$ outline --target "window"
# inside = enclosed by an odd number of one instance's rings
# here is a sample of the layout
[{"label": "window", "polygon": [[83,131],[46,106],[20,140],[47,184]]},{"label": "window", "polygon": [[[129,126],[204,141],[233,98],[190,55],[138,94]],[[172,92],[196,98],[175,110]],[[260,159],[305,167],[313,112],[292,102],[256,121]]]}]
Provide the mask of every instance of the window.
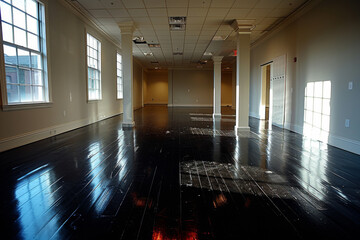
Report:
[{"label": "window", "polygon": [[123,99],[123,81],[122,64],[122,56],[119,54],[117,54],[117,98],[119,99]]},{"label": "window", "polygon": [[6,84],[6,97],[3,95],[4,105],[12,105],[49,102],[49,96],[47,76],[46,72],[47,66],[46,62],[45,21],[45,14],[43,4],[35,0],[0,0],[1,14],[1,22],[3,42],[3,48],[5,68],[5,80],[2,86]]},{"label": "window", "polygon": [[87,54],[88,76],[88,100],[100,100],[102,96],[101,93],[101,42],[89,34],[87,34]]}]

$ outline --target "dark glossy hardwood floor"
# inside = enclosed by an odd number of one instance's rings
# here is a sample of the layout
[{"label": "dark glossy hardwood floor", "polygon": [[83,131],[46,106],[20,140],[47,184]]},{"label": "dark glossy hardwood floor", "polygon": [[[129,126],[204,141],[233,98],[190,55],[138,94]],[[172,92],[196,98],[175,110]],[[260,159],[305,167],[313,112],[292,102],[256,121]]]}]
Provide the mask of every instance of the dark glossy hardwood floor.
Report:
[{"label": "dark glossy hardwood floor", "polygon": [[251,133],[235,136],[233,129],[235,123],[234,112],[224,107],[221,122],[213,122],[210,108],[168,108],[161,106],[148,106],[135,112],[136,127],[131,130],[122,130],[120,116],[12,150],[0,153],[1,219],[1,239],[182,239],[186,240],[201,239],[359,239],[360,229],[360,156],[353,154],[278,128],[268,130],[262,121],[250,119]]}]

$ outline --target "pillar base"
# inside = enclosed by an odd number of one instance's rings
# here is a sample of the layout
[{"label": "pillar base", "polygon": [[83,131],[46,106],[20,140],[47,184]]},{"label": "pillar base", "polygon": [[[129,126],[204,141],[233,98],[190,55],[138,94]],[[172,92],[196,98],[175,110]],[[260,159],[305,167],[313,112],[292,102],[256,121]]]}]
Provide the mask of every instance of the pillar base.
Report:
[{"label": "pillar base", "polygon": [[221,113],[213,113],[212,117],[213,117],[214,120],[220,120],[221,118]]},{"label": "pillar base", "polygon": [[122,128],[125,129],[130,129],[134,127],[135,126],[135,122],[133,121],[131,122],[123,122],[122,124]]},{"label": "pillar base", "polygon": [[235,133],[237,133],[241,132],[242,133],[246,132],[250,132],[250,127],[244,127],[246,126],[242,127],[240,126],[236,126],[234,127]]}]

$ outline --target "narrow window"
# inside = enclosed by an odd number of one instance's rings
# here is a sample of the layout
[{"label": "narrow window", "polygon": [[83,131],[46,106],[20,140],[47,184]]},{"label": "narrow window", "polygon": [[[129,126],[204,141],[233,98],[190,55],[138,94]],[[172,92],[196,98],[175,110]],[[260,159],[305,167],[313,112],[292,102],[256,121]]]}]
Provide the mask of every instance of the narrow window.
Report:
[{"label": "narrow window", "polygon": [[1,20],[3,47],[4,58],[6,94],[3,98],[5,105],[13,105],[49,102],[49,95],[47,75],[46,71],[47,67],[46,57],[45,8],[42,3],[35,0],[0,0],[1,16]]},{"label": "narrow window", "polygon": [[123,99],[123,81],[122,64],[122,56],[119,54],[117,54],[117,99]]},{"label": "narrow window", "polygon": [[101,89],[101,42],[88,33],[87,36],[87,55],[88,77],[88,100],[99,100],[102,98]]}]

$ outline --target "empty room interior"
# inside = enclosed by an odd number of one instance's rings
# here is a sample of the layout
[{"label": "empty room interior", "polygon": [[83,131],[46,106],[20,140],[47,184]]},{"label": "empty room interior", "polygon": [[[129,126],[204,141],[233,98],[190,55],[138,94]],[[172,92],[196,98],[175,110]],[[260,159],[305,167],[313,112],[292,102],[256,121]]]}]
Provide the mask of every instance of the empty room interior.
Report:
[{"label": "empty room interior", "polygon": [[360,239],[360,2],[356,0],[9,0],[0,0],[1,31],[0,78],[0,139],[1,231],[4,239],[181,239],[185,240],[204,239]]}]

